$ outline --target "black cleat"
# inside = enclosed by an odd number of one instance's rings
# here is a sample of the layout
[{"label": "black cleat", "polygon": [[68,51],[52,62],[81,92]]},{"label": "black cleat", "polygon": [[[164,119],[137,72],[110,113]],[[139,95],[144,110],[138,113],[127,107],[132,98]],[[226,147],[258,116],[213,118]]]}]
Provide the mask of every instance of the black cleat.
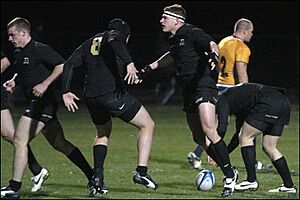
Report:
[{"label": "black cleat", "polygon": [[231,195],[232,195],[233,192],[237,181],[238,179],[238,171],[234,168],[232,168],[234,173],[234,177],[232,178],[226,178],[225,176],[224,183],[224,187],[221,193],[222,198],[223,197],[227,197]]},{"label": "black cleat", "polygon": [[6,187],[2,187],[1,190],[1,199],[19,199],[20,197],[20,195],[18,191],[14,191],[8,186]]},{"label": "black cleat", "polygon": [[133,177],[133,182],[136,183],[141,184],[145,186],[154,190],[156,190],[158,187],[158,185],[153,181],[151,177],[147,174],[145,176],[141,176],[137,171],[136,173]]},{"label": "black cleat", "polygon": [[92,197],[96,195],[97,193],[104,194],[108,193],[108,188],[102,180],[99,179],[101,178],[96,177],[89,181],[88,186],[90,193],[90,195],[88,196]]}]

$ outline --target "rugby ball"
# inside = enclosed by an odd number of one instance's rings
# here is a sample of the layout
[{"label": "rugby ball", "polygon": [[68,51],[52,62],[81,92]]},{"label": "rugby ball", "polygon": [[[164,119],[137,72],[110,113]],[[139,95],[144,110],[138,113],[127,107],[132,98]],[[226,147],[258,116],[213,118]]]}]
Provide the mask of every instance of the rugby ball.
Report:
[{"label": "rugby ball", "polygon": [[212,189],[215,183],[215,178],[213,172],[207,169],[204,169],[200,171],[196,177],[196,187],[198,191],[207,191]]}]

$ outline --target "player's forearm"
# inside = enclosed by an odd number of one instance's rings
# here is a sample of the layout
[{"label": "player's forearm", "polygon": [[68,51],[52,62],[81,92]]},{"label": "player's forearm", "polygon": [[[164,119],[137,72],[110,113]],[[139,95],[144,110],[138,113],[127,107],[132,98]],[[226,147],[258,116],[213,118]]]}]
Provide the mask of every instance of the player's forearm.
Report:
[{"label": "player's forearm", "polygon": [[212,52],[216,52],[218,56],[219,54],[219,48],[217,44],[213,41],[211,41],[210,44],[210,48]]},{"label": "player's forearm", "polygon": [[248,83],[249,82],[247,73],[242,73],[244,74],[239,74],[238,77],[239,83]]},{"label": "player's forearm", "polygon": [[7,69],[10,64],[9,60],[7,59],[9,58],[4,57],[6,58],[1,59],[1,75],[2,73],[3,72]]},{"label": "player's forearm", "polygon": [[168,52],[166,53],[157,60],[150,64],[150,67],[154,70],[158,68],[161,68],[169,66],[174,63],[174,60],[170,54],[170,52]]},{"label": "player's forearm", "polygon": [[59,64],[61,65],[57,65],[52,72],[43,82],[43,84],[46,84],[48,86],[51,84],[62,74],[63,70],[63,64]]}]

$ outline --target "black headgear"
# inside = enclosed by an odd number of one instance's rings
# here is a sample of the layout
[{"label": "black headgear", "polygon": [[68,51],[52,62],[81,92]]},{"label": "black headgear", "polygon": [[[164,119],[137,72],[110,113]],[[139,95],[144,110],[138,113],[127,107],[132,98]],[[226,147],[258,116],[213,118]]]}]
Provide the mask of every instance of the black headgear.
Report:
[{"label": "black headgear", "polygon": [[121,34],[125,36],[126,39],[130,34],[130,28],[128,24],[123,20],[118,18],[114,18],[116,19],[111,20],[108,25],[108,30],[117,30],[122,33]]}]

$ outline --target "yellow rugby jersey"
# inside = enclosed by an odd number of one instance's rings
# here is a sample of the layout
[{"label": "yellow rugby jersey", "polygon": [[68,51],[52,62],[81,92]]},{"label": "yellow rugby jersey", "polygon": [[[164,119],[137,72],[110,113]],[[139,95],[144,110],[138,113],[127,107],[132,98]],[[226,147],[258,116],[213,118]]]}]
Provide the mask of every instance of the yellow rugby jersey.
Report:
[{"label": "yellow rugby jersey", "polygon": [[218,84],[230,85],[234,85],[238,83],[236,71],[235,66],[235,62],[239,61],[244,62],[248,64],[251,52],[248,46],[241,40],[240,39],[233,36],[228,36],[220,41],[219,45],[218,45],[220,49],[219,58],[218,68],[219,72],[218,80]]}]

